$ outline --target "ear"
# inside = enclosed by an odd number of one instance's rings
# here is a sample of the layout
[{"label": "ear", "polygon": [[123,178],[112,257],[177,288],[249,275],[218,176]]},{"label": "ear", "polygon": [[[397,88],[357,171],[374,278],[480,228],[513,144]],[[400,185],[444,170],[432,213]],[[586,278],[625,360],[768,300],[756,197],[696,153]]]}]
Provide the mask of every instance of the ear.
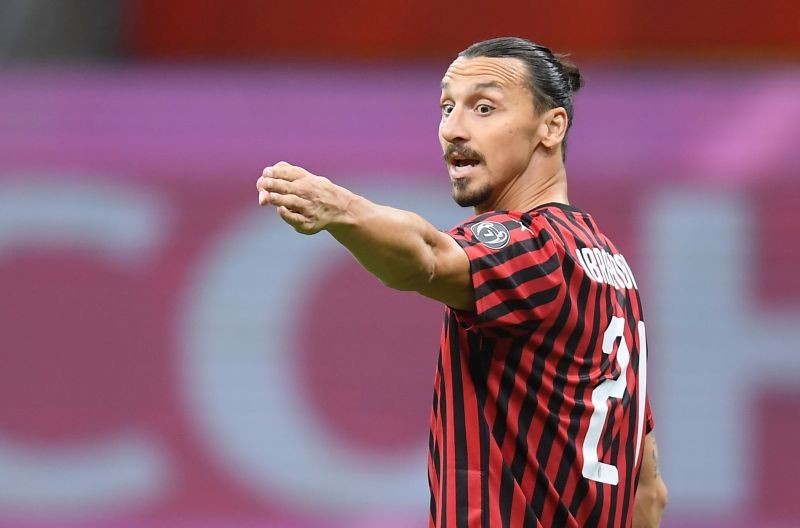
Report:
[{"label": "ear", "polygon": [[563,107],[556,107],[545,112],[541,119],[540,124],[541,143],[548,148],[554,148],[562,143],[567,131],[568,123],[567,113]]}]

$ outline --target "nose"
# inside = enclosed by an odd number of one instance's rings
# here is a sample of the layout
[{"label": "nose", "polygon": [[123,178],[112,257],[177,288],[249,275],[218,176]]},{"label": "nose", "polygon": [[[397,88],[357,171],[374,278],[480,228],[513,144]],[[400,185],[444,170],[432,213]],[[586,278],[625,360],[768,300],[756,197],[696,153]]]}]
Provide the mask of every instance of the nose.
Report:
[{"label": "nose", "polygon": [[439,131],[441,139],[445,142],[450,143],[465,142],[469,140],[469,133],[464,120],[464,116],[459,107],[455,107],[450,114],[442,117]]}]

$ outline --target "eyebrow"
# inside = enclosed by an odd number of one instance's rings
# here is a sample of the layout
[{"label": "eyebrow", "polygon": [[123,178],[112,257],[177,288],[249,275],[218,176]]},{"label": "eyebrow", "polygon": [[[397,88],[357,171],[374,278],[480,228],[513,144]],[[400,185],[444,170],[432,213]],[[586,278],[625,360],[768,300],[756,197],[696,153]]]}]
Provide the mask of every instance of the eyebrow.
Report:
[{"label": "eyebrow", "polygon": [[[495,81],[490,81],[488,82],[477,83],[471,86],[471,91],[479,91],[487,89],[495,89],[502,90],[503,88],[499,82]],[[442,80],[441,85],[441,89],[444,90],[449,87],[448,83]]]}]

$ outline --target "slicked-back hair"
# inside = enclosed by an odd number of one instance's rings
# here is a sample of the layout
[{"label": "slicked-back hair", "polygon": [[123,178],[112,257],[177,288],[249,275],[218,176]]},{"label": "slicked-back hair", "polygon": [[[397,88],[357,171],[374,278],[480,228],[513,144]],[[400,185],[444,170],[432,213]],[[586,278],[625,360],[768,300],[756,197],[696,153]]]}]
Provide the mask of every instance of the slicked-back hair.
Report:
[{"label": "slicked-back hair", "polygon": [[[548,48],[519,37],[501,37],[474,43],[457,55],[465,59],[478,57],[499,58],[516,58],[524,63],[528,72],[527,84],[534,96],[534,108],[538,115],[553,108],[564,107],[568,118],[567,133],[574,122],[573,111],[573,96],[583,85],[583,78],[575,65],[567,61],[563,55],[556,55]],[[565,135],[562,145],[562,159],[566,158],[566,146],[567,139]]]}]

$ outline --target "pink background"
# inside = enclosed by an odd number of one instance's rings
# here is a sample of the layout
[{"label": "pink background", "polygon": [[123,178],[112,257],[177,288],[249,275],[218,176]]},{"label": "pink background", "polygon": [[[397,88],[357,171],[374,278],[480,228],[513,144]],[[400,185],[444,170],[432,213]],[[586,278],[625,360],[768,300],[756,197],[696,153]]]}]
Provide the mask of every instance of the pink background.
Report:
[{"label": "pink background", "polygon": [[[439,68],[351,67],[181,68],[166,66],[108,69],[6,69],[0,73],[0,527],[193,527],[422,526],[426,521],[425,443],[441,310],[434,302],[382,288],[324,234],[302,238],[256,205],[255,180],[264,166],[285,158],[384,203],[416,210],[445,229],[470,213],[452,206],[436,136]],[[586,69],[587,86],[577,99],[568,163],[572,202],[590,211],[631,261],[643,294],[651,355],[649,376],[664,473],[671,495],[664,526],[800,526],[796,492],[800,463],[794,449],[800,436],[800,278],[800,173],[800,69],[628,69],[599,67]]]}]

